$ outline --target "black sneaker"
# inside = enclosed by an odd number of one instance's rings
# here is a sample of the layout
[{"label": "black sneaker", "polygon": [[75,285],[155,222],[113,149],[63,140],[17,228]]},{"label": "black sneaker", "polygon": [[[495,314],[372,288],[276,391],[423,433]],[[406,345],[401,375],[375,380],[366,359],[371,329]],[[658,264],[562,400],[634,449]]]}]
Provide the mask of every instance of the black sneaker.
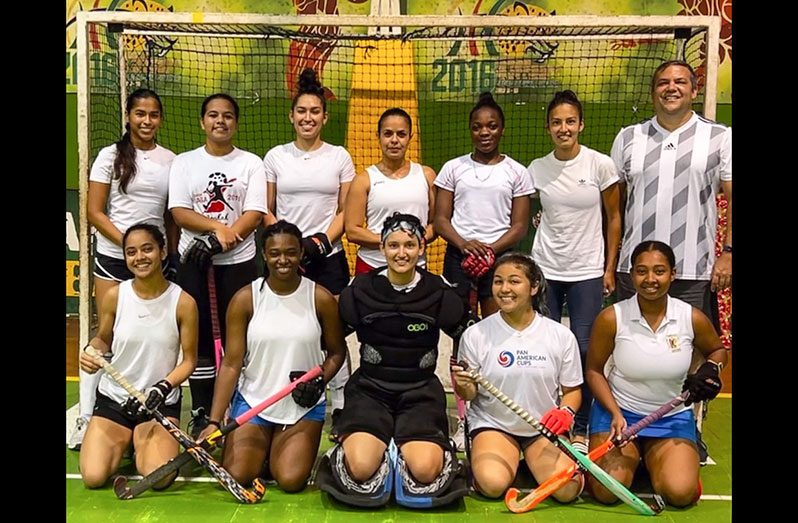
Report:
[{"label": "black sneaker", "polygon": [[703,441],[701,433],[702,432],[696,431],[697,440],[696,441],[697,447],[698,449],[700,466],[706,466],[709,458],[707,446]]},{"label": "black sneaker", "polygon": [[328,438],[330,442],[338,443],[339,441],[340,433],[339,435],[338,425],[340,421],[340,415],[343,409],[334,409],[331,413],[331,418],[330,433]]},{"label": "black sneaker", "polygon": [[209,418],[206,416],[204,407],[200,407],[197,409],[192,409],[191,414],[192,418],[189,420],[188,425],[189,433],[192,439],[196,441],[201,433],[209,424]]}]

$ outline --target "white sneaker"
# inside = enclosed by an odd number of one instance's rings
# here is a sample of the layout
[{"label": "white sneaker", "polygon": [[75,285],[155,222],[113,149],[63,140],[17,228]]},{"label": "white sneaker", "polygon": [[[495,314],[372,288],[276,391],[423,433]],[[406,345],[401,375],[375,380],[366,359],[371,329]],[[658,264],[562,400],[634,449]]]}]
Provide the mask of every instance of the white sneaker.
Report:
[{"label": "white sneaker", "polygon": [[452,437],[454,443],[457,451],[461,452],[465,451],[465,429],[463,420],[458,420],[458,426],[457,430]]},{"label": "white sneaker", "polygon": [[76,420],[76,423],[67,445],[69,449],[79,451],[87,429],[89,421],[86,417],[78,416]]}]

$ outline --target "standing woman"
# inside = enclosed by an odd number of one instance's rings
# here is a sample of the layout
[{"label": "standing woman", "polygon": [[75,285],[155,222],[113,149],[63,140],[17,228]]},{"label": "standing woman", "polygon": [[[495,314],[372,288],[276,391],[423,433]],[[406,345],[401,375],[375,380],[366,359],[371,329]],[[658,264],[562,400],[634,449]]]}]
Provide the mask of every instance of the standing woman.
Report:
[{"label": "standing woman", "polygon": [[[603,299],[615,290],[615,275],[621,231],[619,177],[612,159],[579,143],[579,135],[584,128],[582,104],[572,90],[556,92],[547,109],[546,128],[554,144],[554,150],[544,157],[533,160],[528,169],[542,206],[542,217],[532,246],[532,257],[540,267],[547,281],[547,306],[554,321],[561,321],[563,305],[567,303],[571,329],[578,341],[582,365],[584,369],[593,321],[602,309]],[[587,426],[592,398],[589,387],[582,383],[582,405],[577,413],[572,438],[579,451],[587,452]],[[606,257],[602,220],[602,209],[606,216]]]},{"label": "standing woman", "polygon": [[[196,365],[198,312],[193,298],[162,276],[162,264],[167,256],[164,237],[159,228],[152,224],[140,223],[128,227],[122,240],[126,264],[134,278],[109,289],[102,303],[98,333],[88,344],[101,353],[112,353],[111,363],[136,389],[145,390],[147,410],[157,409],[178,425],[181,406],[180,384],[189,377]],[[118,468],[126,450],[132,441],[135,451],[136,469],[145,476],[178,454],[178,442],[159,424],[151,419],[142,405],[132,397],[106,373],[101,373],[94,411],[88,426],[80,454],[80,469],[84,484],[89,488],[102,487]],[[84,373],[96,374],[101,366],[83,350],[79,362]],[[175,474],[157,486],[164,488],[175,478]],[[177,362],[182,352],[182,361]]]},{"label": "standing woman", "polygon": [[[223,465],[240,483],[247,485],[262,474],[263,465],[268,462],[271,475],[285,492],[297,492],[304,487],[310,475],[318,450],[326,406],[324,395],[325,385],[336,373],[344,361],[346,348],[337,302],[328,289],[299,274],[303,253],[301,231],[294,225],[281,220],[266,228],[263,234],[262,254],[266,265],[266,276],[257,279],[237,292],[228,307],[226,349],[215,388],[210,422],[203,436],[219,427],[229,406],[231,418],[238,416],[288,384],[294,372],[302,373],[318,365],[324,368],[323,377],[298,385],[290,398],[284,398],[227,436],[224,444]],[[322,338],[326,349],[326,359],[322,350]]]},{"label": "standing woman", "polygon": [[[654,491],[673,506],[683,507],[699,501],[701,493],[699,456],[696,440],[695,419],[691,403],[713,399],[721,390],[720,371],[727,360],[726,351],[709,318],[699,309],[668,294],[671,284],[677,278],[674,252],[666,243],[648,240],[637,245],[631,255],[631,279],[637,294],[603,310],[595,320],[590,340],[586,377],[596,399],[590,412],[590,449],[596,447],[611,438],[617,438],[624,430],[686,390],[691,394],[685,404],[642,430],[637,439],[606,454],[598,463],[628,488],[643,457]],[[617,499],[601,485],[591,480],[593,496],[602,503],[612,503]],[[706,359],[694,374],[688,374],[694,350],[699,350]],[[615,364],[605,378],[605,365],[611,355]]]},{"label": "standing woman", "polygon": [[[566,327],[545,316],[546,282],[538,266],[530,257],[519,253],[510,253],[499,258],[495,265],[492,286],[493,295],[499,306],[499,314],[495,314],[466,330],[460,342],[459,357],[529,412],[554,434],[561,434],[570,429],[575,411],[580,408],[582,372],[576,338]],[[485,496],[495,498],[502,496],[515,477],[521,453],[530,471],[539,483],[574,463],[561,450],[488,392],[480,390],[477,383],[459,366],[454,365],[456,391],[464,400],[470,400],[468,415],[471,443],[471,466],[476,488]],[[583,476],[579,474],[552,495],[561,502],[573,501],[579,494],[584,484]]]},{"label": "standing woman", "polygon": [[196,437],[207,424],[207,413],[211,406],[215,378],[214,343],[208,281],[208,267],[212,266],[221,335],[224,340],[227,306],[233,295],[257,277],[254,232],[266,212],[266,182],[262,161],[256,155],[233,146],[233,137],[238,127],[239,105],[229,94],[217,93],[207,97],[202,103],[200,124],[206,135],[206,143],[201,147],[178,155],[172,165],[169,183],[169,206],[175,221],[182,229],[179,247],[182,258],[177,282],[197,301],[199,312],[199,340],[197,368],[189,381],[192,395],[192,436]]},{"label": "standing woman", "polygon": [[[99,313],[104,297],[110,289],[133,277],[127,267],[121,245],[123,234],[133,224],[144,222],[153,224],[167,236],[170,255],[163,265],[164,272],[173,282],[177,266],[177,242],[179,231],[166,210],[169,170],[175,154],[156,143],[156,134],[162,122],[163,108],[158,94],[148,89],[137,89],[127,97],[125,109],[126,119],[126,131],[118,142],[100,150],[90,172],[87,215],[89,222],[96,230],[95,239],[94,274],[95,310]],[[80,412],[69,443],[69,449],[79,450],[94,406],[96,390],[101,373],[92,376],[80,371]]]},{"label": "standing woman", "polygon": [[[407,160],[405,156],[412,134],[412,120],[407,112],[399,108],[390,108],[379,117],[377,134],[382,152],[382,160],[356,177],[346,201],[345,228],[348,240],[360,246],[356,261],[355,274],[362,274],[387,263],[381,251],[380,233],[385,220],[396,212],[410,214],[419,218],[425,231],[424,242],[428,246],[434,238],[433,225],[435,192],[434,188],[435,172],[429,167]],[[424,265],[424,257],[420,256],[419,261]]]},{"label": "standing woman", "polygon": [[[448,435],[445,392],[435,372],[441,328],[456,339],[474,318],[462,300],[442,278],[416,266],[423,251],[425,230],[417,216],[396,213],[386,220],[381,231],[381,249],[388,265],[357,276],[341,295],[339,307],[343,321],[356,330],[360,344],[361,364],[345,387],[346,400],[339,424],[342,443],[336,445],[320,465],[319,487],[341,501],[357,506],[375,507],[386,504],[395,485],[397,502],[416,507],[444,504],[464,496],[467,488]],[[392,457],[389,449],[392,439],[399,450]]]},{"label": "standing woman", "polygon": [[500,153],[499,146],[505,127],[504,113],[489,92],[484,92],[470,113],[469,124],[474,149],[472,153],[448,161],[442,168],[435,181],[437,188],[434,228],[448,243],[444,259],[443,275],[456,289],[463,299],[467,299],[472,282],[476,287],[482,318],[499,310],[491,292],[492,270],[473,281],[460,266],[467,256],[480,257],[490,266],[496,256],[513,247],[522,239],[528,227],[530,206],[529,197],[534,191],[528,172],[522,165],[508,156]]},{"label": "standing woman", "polygon": [[[271,216],[267,216],[264,225],[280,219],[298,226],[303,235],[302,244],[304,252],[302,262],[303,275],[328,289],[336,298],[349,282],[349,269],[341,240],[344,230],[344,205],[355,171],[351,157],[344,147],[332,145],[322,140],[321,133],[328,117],[324,90],[313,69],[306,69],[300,74],[298,93],[294,96],[289,117],[296,134],[295,141],[276,146],[267,152],[263,161],[265,167],[267,184],[267,204]],[[333,410],[343,408],[343,388],[349,376],[348,361],[331,384]]]}]

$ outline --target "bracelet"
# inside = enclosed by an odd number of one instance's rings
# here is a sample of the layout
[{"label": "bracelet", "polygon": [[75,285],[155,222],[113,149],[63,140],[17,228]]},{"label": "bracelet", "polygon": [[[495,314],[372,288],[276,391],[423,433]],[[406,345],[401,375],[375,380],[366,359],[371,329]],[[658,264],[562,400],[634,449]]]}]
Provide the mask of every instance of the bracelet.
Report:
[{"label": "bracelet", "polygon": [[573,416],[577,415],[576,414],[575,410],[569,406],[564,406],[560,408],[567,411]]}]

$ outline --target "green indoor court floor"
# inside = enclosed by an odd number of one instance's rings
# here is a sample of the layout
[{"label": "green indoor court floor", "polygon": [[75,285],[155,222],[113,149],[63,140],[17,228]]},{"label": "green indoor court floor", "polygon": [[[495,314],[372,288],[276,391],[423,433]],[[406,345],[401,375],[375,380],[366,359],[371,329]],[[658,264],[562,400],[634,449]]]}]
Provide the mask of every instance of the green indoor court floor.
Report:
[{"label": "green indoor court floor", "polygon": [[[433,510],[412,510],[397,506],[393,502],[378,511],[358,510],[335,501],[312,485],[299,494],[285,494],[275,486],[269,486],[263,500],[256,505],[241,505],[198,466],[191,466],[181,471],[181,477],[167,490],[159,492],[150,491],[132,500],[121,501],[116,498],[110,485],[102,489],[88,490],[83,486],[78,469],[78,453],[66,449],[66,519],[70,522],[196,523],[205,521],[239,523],[262,521],[330,523],[343,522],[385,523],[390,522],[456,522],[497,521],[559,523],[644,521],[647,517],[638,515],[625,505],[602,506],[585,495],[571,505],[563,505],[547,500],[527,514],[511,514],[501,500],[489,500],[473,495],[456,504]],[[681,523],[686,522],[716,523],[732,521],[731,487],[731,398],[725,397],[713,401],[704,424],[704,437],[714,463],[701,468],[703,494],[701,503],[693,507],[681,510],[668,507],[652,521]],[[67,381],[67,410],[77,403],[78,387],[76,382]],[[651,492],[650,485],[643,480],[635,483],[633,490],[640,495]],[[124,461],[120,472],[130,475],[135,474],[131,462]],[[326,438],[327,425],[320,453],[330,448]],[[189,417],[183,412],[183,427]],[[451,400],[453,416],[456,411]],[[184,401],[184,411],[189,409]]]}]

